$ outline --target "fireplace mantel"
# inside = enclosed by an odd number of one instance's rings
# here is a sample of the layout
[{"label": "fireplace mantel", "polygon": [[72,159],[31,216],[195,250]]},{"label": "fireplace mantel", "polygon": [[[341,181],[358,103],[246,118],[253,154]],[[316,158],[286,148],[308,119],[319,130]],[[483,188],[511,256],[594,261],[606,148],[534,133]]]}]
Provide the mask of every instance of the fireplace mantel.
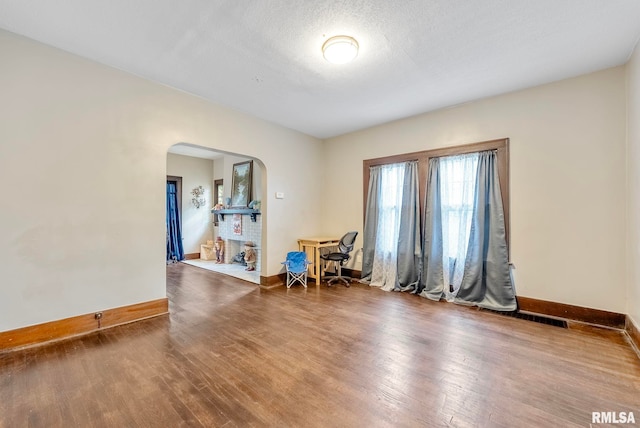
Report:
[{"label": "fireplace mantel", "polygon": [[215,210],[210,210],[214,214],[218,214],[223,222],[225,214],[235,214],[250,215],[252,223],[257,221],[257,216],[262,213],[258,210],[247,208],[227,208],[229,209]]}]

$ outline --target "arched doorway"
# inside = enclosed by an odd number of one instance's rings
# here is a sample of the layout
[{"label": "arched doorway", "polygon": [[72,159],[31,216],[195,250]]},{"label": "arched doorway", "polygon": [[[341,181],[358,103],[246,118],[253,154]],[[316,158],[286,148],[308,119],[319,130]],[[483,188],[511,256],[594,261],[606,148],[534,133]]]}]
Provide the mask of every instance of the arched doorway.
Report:
[{"label": "arched doorway", "polygon": [[[265,171],[263,163],[258,159],[238,154],[230,153],[187,143],[177,143],[168,150],[166,176],[181,177],[182,185],[181,211],[182,215],[182,237],[185,258],[183,262],[195,266],[233,276],[260,285],[260,278],[263,267],[262,228],[264,204],[261,204]],[[234,165],[251,163],[250,187],[241,203],[254,206],[257,202],[258,210],[253,209],[251,214],[245,210],[237,210],[240,206],[229,207],[234,190]],[[255,270],[249,270],[241,262],[245,244],[250,241],[254,245],[252,248],[256,253]],[[216,190],[221,190],[224,207],[235,210],[225,210],[223,215],[216,215],[211,211],[220,201]],[[218,262],[213,244],[220,238],[224,243],[223,263]],[[198,199],[193,195],[202,192]]]}]

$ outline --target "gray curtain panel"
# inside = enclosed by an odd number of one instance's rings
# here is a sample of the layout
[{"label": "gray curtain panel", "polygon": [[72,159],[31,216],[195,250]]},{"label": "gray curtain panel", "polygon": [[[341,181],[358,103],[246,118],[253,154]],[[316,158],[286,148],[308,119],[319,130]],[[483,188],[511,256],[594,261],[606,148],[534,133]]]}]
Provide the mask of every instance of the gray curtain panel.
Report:
[{"label": "gray curtain panel", "polygon": [[402,291],[416,292],[418,288],[420,266],[421,248],[419,186],[418,165],[417,161],[406,162],[403,184],[402,204],[400,214],[399,236],[397,250],[397,278],[395,290]]},{"label": "gray curtain panel", "polygon": [[504,214],[496,162],[496,155],[494,151],[480,153],[477,174],[476,193],[474,203],[469,243],[463,280],[455,299],[456,303],[468,305],[476,305],[483,308],[502,311],[512,311],[518,309],[509,270]]},{"label": "gray curtain panel", "polygon": [[361,281],[366,282],[371,280],[375,248],[378,220],[378,211],[379,197],[381,194],[381,166],[374,166],[370,168],[370,174],[365,215],[365,221],[363,237],[363,255],[361,273]]},{"label": "gray curtain panel", "polygon": [[423,253],[420,278],[420,296],[439,301],[444,295],[443,254],[441,202],[440,183],[439,158],[430,158],[429,164],[426,199],[423,248]]}]

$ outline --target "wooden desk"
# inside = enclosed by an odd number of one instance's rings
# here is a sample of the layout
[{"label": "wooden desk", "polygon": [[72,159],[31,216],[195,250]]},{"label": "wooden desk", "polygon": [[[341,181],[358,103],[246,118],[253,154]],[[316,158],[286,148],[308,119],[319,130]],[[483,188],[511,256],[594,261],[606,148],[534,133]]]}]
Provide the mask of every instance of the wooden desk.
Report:
[{"label": "wooden desk", "polygon": [[316,237],[312,238],[298,239],[299,251],[304,251],[307,255],[308,260],[312,261],[314,263],[309,266],[308,277],[314,279],[318,284],[321,276],[321,268],[320,249],[327,247],[337,246],[341,238]]}]

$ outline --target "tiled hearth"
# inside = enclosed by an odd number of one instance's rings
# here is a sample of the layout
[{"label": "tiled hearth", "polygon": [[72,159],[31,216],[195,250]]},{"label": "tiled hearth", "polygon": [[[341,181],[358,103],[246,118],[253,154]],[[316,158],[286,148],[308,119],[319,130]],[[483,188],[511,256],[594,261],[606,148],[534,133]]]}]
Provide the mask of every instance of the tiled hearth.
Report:
[{"label": "tiled hearth", "polygon": [[181,261],[183,263],[231,276],[256,284],[260,284],[260,274],[256,271],[249,272],[245,270],[245,267],[239,264],[217,264],[215,260],[210,260],[193,259]]}]

